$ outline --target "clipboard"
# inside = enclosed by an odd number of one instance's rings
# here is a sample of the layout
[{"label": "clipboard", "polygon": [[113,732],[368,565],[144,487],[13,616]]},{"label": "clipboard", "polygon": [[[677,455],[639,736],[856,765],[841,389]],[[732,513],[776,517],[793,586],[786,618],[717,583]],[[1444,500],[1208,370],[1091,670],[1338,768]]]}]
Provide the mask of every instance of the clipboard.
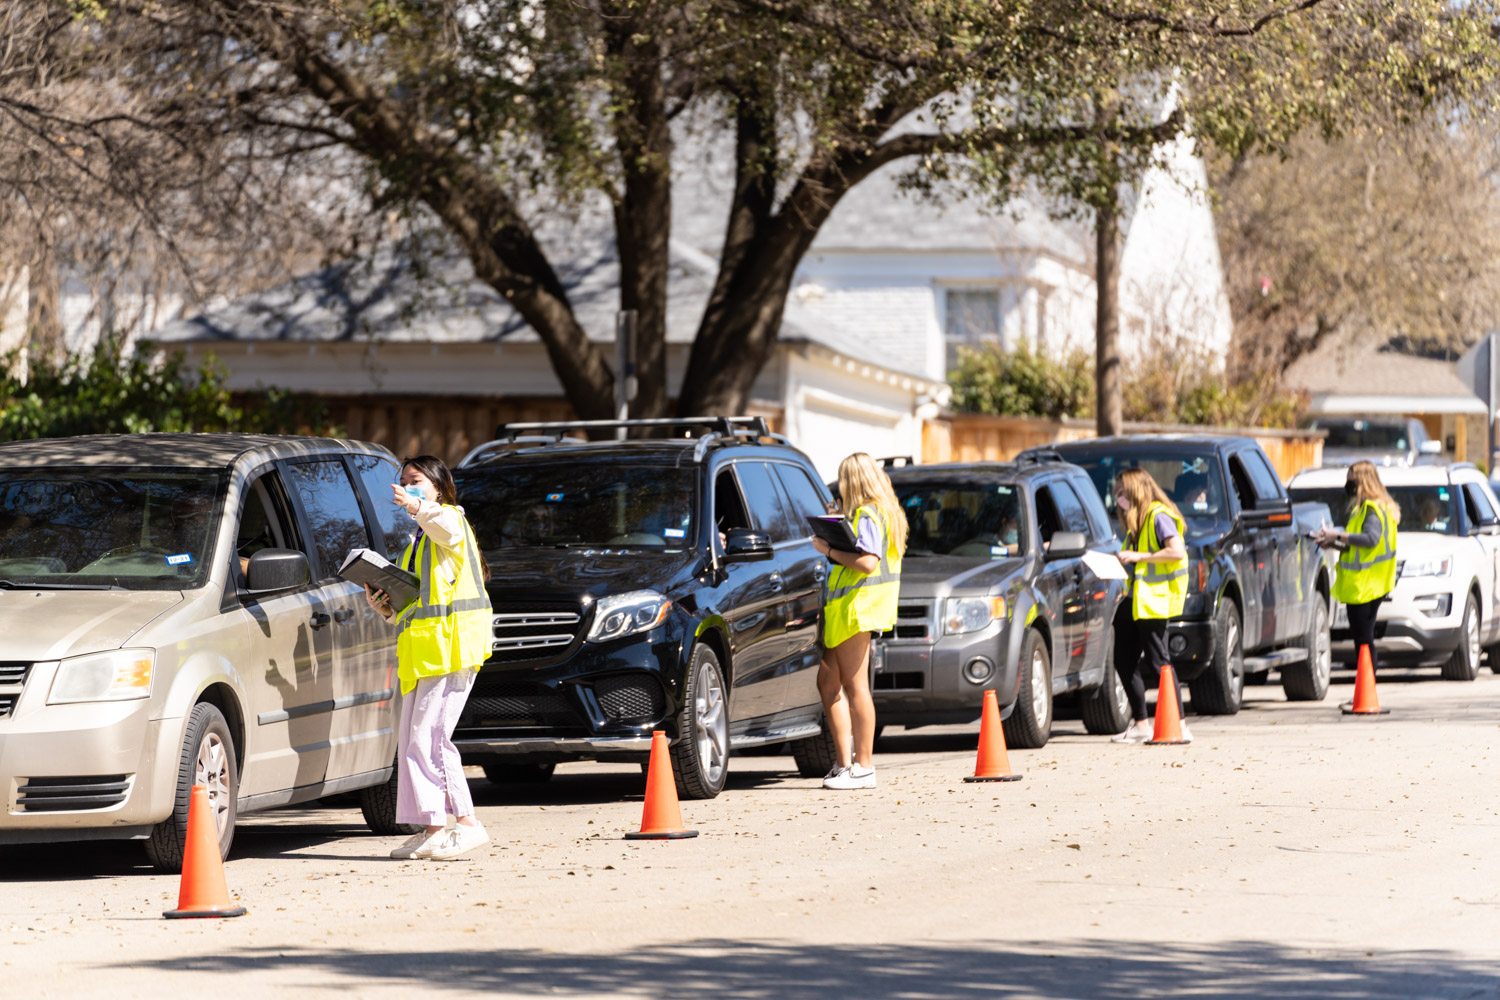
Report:
[{"label": "clipboard", "polygon": [[813,534],[827,542],[832,549],[851,553],[858,552],[857,538],[852,527],[847,519],[840,515],[829,515],[825,516],[807,516],[806,520]]},{"label": "clipboard", "polygon": [[337,571],[339,577],[349,582],[381,590],[389,594],[392,608],[400,610],[418,598],[420,582],[417,576],[392,563],[379,553],[367,548],[358,548],[351,551]]}]

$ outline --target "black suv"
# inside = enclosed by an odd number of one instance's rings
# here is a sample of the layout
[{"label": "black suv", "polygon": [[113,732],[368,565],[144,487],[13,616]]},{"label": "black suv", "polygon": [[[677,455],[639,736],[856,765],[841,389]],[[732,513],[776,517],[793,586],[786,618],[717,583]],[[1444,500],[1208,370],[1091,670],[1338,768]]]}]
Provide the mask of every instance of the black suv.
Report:
[{"label": "black suv", "polygon": [[[589,759],[646,760],[654,728],[668,732],[679,793],[687,798],[712,798],[724,787],[730,752],[789,741],[800,772],[821,777],[834,762],[815,683],[825,562],[812,546],[804,517],[828,512],[830,499],[807,457],[755,417],[501,425],[495,441],[474,450],[455,469],[460,495],[492,571],[488,588],[494,611],[493,651],[477,678],[453,738],[467,763],[481,764],[492,781],[546,781],[557,762]],[[700,432],[695,436],[586,443],[563,435],[645,427],[652,433]]]}]

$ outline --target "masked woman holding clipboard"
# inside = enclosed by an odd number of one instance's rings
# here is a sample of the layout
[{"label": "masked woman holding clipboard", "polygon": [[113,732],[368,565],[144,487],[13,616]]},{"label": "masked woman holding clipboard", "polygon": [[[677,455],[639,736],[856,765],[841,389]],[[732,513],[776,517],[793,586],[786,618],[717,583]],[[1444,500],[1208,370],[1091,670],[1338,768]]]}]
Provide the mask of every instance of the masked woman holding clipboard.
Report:
[{"label": "masked woman holding clipboard", "polygon": [[899,577],[909,527],[888,477],[867,453],[855,453],[842,460],[838,473],[841,508],[852,523],[856,551],[840,551],[815,535],[812,545],[833,562],[823,612],[824,653],[818,676],[818,686],[839,760],[824,780],[823,787],[838,790],[876,787],[873,754],[875,712],[868,677],[871,635],[892,628],[896,620]]}]

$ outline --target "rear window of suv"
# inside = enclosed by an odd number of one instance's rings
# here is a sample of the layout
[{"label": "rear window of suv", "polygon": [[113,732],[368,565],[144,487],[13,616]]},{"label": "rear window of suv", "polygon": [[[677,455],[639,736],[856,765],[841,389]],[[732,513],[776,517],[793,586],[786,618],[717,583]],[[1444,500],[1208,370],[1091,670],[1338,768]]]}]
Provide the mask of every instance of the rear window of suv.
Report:
[{"label": "rear window of suv", "polygon": [[206,582],[225,481],[219,470],[153,470],[137,468],[92,467],[85,469],[57,469],[10,471],[0,474],[0,585],[69,589],[180,590],[200,587]]},{"label": "rear window of suv", "polygon": [[460,497],[482,549],[573,547],[684,549],[693,540],[696,470],[666,465],[574,462],[502,463],[476,470],[459,470],[456,474]]}]

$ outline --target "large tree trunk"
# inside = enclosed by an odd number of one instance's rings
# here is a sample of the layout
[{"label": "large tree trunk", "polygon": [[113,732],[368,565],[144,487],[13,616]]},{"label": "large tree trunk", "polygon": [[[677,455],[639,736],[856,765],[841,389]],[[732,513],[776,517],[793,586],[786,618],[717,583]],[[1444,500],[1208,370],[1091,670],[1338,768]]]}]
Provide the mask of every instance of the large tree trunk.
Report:
[{"label": "large tree trunk", "polygon": [[1119,435],[1123,428],[1120,349],[1119,344],[1119,283],[1121,255],[1117,198],[1110,198],[1108,205],[1096,208],[1096,411],[1097,433],[1101,436]]},{"label": "large tree trunk", "polygon": [[65,354],[65,343],[60,311],[60,291],[56,258],[50,242],[43,240],[27,269],[28,279],[27,298],[28,364],[34,366],[59,362]]}]

